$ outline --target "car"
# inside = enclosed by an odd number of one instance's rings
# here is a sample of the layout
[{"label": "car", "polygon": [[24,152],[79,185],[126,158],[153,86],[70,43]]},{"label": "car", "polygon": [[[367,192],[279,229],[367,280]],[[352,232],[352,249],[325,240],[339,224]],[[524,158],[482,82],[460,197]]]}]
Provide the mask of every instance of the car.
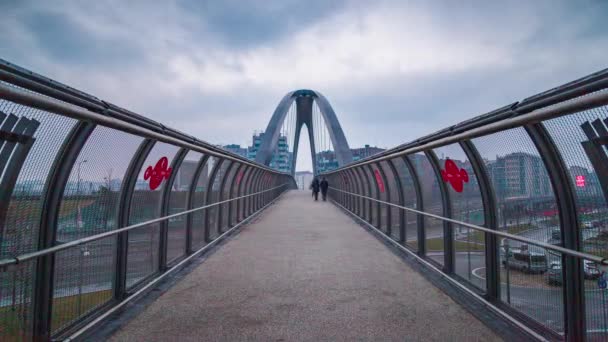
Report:
[{"label": "car", "polygon": [[596,263],[589,260],[584,260],[583,264],[584,268],[584,277],[587,279],[598,279],[601,273]]},{"label": "car", "polygon": [[561,286],[563,281],[562,272],[562,266],[560,262],[552,262],[549,266],[549,267],[547,271],[547,278],[546,278],[549,285],[559,285]]},{"label": "car", "polygon": [[547,256],[543,253],[530,251],[527,249],[509,249],[508,256],[502,248],[503,258],[502,264],[506,267],[520,270],[525,273],[539,273],[541,274],[547,271]]}]

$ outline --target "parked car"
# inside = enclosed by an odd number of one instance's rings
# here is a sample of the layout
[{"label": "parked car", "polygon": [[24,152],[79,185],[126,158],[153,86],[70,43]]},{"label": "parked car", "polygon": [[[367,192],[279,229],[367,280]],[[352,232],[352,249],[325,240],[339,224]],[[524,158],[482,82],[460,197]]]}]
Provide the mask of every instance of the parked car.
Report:
[{"label": "parked car", "polygon": [[504,248],[500,250],[503,252],[503,266],[520,270],[526,273],[543,273],[547,271],[547,259],[546,254],[527,250],[514,249],[510,249],[507,256]]},{"label": "parked car", "polygon": [[598,279],[601,273],[599,269],[597,264],[589,260],[584,260],[583,264],[584,266],[584,277],[587,279]]},{"label": "parked car", "polygon": [[563,280],[562,275],[562,266],[560,262],[552,262],[549,266],[547,273],[547,280],[548,284],[553,285],[562,285]]}]

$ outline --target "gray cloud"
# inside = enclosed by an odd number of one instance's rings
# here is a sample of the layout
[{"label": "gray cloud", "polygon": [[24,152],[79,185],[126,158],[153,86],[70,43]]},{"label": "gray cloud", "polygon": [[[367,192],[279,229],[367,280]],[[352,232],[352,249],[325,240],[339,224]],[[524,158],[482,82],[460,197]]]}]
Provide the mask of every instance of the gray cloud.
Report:
[{"label": "gray cloud", "polygon": [[606,19],[607,2],[589,0],[574,4],[566,1],[444,2],[333,2],[328,6],[326,1],[202,2],[183,0],[152,6],[148,2],[105,0],[85,3],[65,1],[1,3],[0,7],[6,14],[0,24],[0,55],[4,58],[211,142],[248,142],[254,129],[263,129],[281,96],[296,88],[318,89],[330,100],[342,123],[351,145],[358,146],[368,143],[389,147],[491,110],[606,67],[608,40]]}]

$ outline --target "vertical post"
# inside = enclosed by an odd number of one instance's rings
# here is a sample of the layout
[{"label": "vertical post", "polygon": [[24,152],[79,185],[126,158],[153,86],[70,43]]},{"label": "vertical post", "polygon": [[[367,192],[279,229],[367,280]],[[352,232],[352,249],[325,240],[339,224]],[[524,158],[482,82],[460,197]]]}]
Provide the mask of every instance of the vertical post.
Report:
[{"label": "vertical post", "polygon": [[[384,170],[380,162],[376,162],[376,166],[381,176],[384,185],[387,201],[387,202],[391,203],[390,186]],[[390,237],[392,237],[392,219],[391,215],[392,207],[388,205],[385,205],[386,209],[387,218],[385,223],[386,225],[386,234]],[[381,199],[380,192],[378,193],[378,198]],[[381,216],[381,213],[378,215]],[[379,222],[380,224],[380,219]]]},{"label": "vertical post", "polygon": [[[491,181],[487,172],[484,162],[475,146],[470,140],[459,142],[468,158],[476,175],[478,182],[483,204],[484,214],[484,223],[487,228],[498,231],[497,207],[494,193]],[[485,246],[486,278],[486,297],[492,301],[500,299],[500,268],[498,239],[494,234],[484,233]]]},{"label": "vertical post", "polygon": [[[370,182],[374,184],[374,187],[376,191],[376,197],[375,199],[379,200],[380,198],[380,191],[378,183],[375,177],[374,169],[373,168],[371,164],[367,164],[367,168],[369,172],[368,176],[371,177]],[[376,206],[376,211],[377,215],[376,220],[376,225],[378,229],[382,230],[381,221],[381,204],[377,201],[375,202]],[[370,206],[373,210],[372,202],[370,200]],[[372,221],[373,219],[373,213],[372,216]]]},{"label": "vertical post", "polygon": [[[354,192],[358,194],[362,194],[362,187],[358,178],[353,169],[348,169],[347,171],[350,175],[352,181],[355,185],[355,190]],[[360,197],[354,197],[354,211],[356,215],[360,217],[361,216],[360,207],[362,200]]]},{"label": "vertical post", "polygon": [[246,190],[248,195],[251,195],[246,198],[246,202],[247,206],[245,213],[244,218],[246,218],[252,214],[254,210],[253,207],[254,200],[253,199],[254,196],[250,196],[255,192],[255,185],[260,172],[261,172],[261,169],[255,169],[252,173],[251,178],[248,185]]},{"label": "vertical post", "polygon": [[[235,176],[231,184],[229,192],[229,198],[232,199],[238,197],[238,192],[240,183],[242,182],[245,175],[245,172],[247,168],[246,164],[240,164],[238,168],[235,172]],[[238,215],[238,200],[234,200],[229,202],[228,209],[228,227],[232,227],[234,223],[233,218],[233,213],[236,209],[237,214],[234,216]],[[234,181],[238,179],[238,185],[236,181]],[[234,193],[236,189],[236,194]]]},{"label": "vertical post", "polygon": [[[203,155],[198,164],[194,172],[187,196],[186,202],[186,206],[187,210],[193,209],[194,198],[199,177],[207,162],[209,158],[209,155]],[[188,255],[193,253],[192,242],[193,214],[187,214],[186,241],[186,254]]]},{"label": "vertical post", "polygon": [[[132,197],[138,175],[147,157],[156,141],[149,139],[144,139],[133,156],[125,173],[121,187],[119,198],[119,203],[117,217],[117,228],[121,228],[129,225],[129,216]],[[128,236],[128,232],[124,232],[117,235],[117,243],[116,260],[114,281],[114,298],[118,301],[123,300],[127,292],[126,286],[127,270]]]},{"label": "vertical post", "polygon": [[[65,139],[53,163],[45,185],[43,196],[38,245],[39,250],[52,247],[56,242],[57,226],[62,197],[72,169],[83,147],[96,125],[89,122],[77,122]],[[55,253],[38,258],[36,265],[36,274],[33,301],[34,299],[33,326],[35,339],[45,341],[51,339],[51,328],[54,276]]]},{"label": "vertical post", "polygon": [[[441,176],[441,167],[438,158],[432,150],[427,150],[425,153],[431,164],[434,170],[436,178],[438,182],[440,191],[442,195],[443,213],[445,217],[452,218],[451,202],[448,189]],[[454,269],[454,257],[452,224],[444,221],[443,223],[444,241],[444,271],[447,273],[453,273]]]},{"label": "vertical post", "polygon": [[[366,186],[367,193],[365,195],[370,198],[372,194],[371,189],[371,185],[369,180],[364,170],[363,171],[363,167],[358,167],[360,168],[356,168],[360,175],[361,180],[365,182]],[[364,204],[365,208],[364,211],[365,213],[364,218],[370,223],[372,223],[372,204],[371,200],[367,199],[366,199]]]},{"label": "vertical post", "polygon": [[[579,227],[574,189],[566,165],[550,135],[541,123],[525,125],[525,128],[538,150],[546,168],[555,194],[560,221],[562,239],[564,247],[573,250],[580,250]],[[582,261],[572,256],[562,255],[564,294],[566,339],[572,341],[584,341],[586,337],[584,290],[584,283]]]},{"label": "vertical post", "polygon": [[[216,176],[221,167],[224,160],[223,158],[219,158],[214,167],[208,180],[206,197],[205,201],[205,205],[210,205],[211,198],[213,191],[213,187]],[[210,237],[209,214],[211,208],[203,209],[205,213],[204,218],[204,241],[207,243],[211,241]]]},{"label": "vertical post", "polygon": [[[415,167],[412,163],[408,156],[402,156],[403,160],[407,168],[412,179],[413,184],[416,194],[416,209],[420,211],[424,211],[425,207],[423,199],[422,189],[419,176]],[[425,241],[426,237],[425,226],[425,216],[417,213],[417,227],[418,249],[418,253],[421,257],[426,255],[426,246]]]},{"label": "vertical post", "polygon": [[[239,184],[238,189],[237,196],[241,197],[246,194],[247,185],[251,176],[253,170],[254,170],[252,166],[247,166],[246,170],[244,171],[244,175]],[[246,198],[237,200],[237,207],[236,209],[237,213],[236,222],[239,223],[244,217],[245,209],[246,205]]]},{"label": "vertical post", "polygon": [[[224,188],[229,177],[230,173],[236,162],[230,160],[228,167],[227,167],[223,176],[220,181],[219,187],[218,202],[222,202],[224,199]],[[222,218],[224,204],[219,204],[216,213],[216,228],[218,236],[222,234],[223,216]]]},{"label": "vertical post", "polygon": [[[397,187],[398,199],[398,204],[401,206],[405,206],[404,193],[403,189],[403,185],[400,178],[392,159],[386,161],[395,179],[395,183]],[[400,237],[399,242],[405,245],[406,239],[406,211],[402,209],[399,209],[399,223]]]},{"label": "vertical post", "polygon": [[[179,169],[183,160],[188,152],[187,148],[181,148],[176,154],[172,161],[171,166],[172,171],[168,179],[164,184],[161,195],[160,212],[160,216],[167,216],[169,212],[170,198],[172,187]],[[169,240],[168,228],[169,220],[164,220],[160,223],[159,246],[159,251],[158,255],[159,261],[158,268],[160,272],[164,272],[167,268],[168,238]]]}]

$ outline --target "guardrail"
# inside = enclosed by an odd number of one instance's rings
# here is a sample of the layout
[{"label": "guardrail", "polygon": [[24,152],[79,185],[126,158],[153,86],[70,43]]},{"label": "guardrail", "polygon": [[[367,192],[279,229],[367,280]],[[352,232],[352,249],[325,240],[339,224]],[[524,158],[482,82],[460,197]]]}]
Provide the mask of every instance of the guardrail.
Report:
[{"label": "guardrail", "polygon": [[378,154],[322,174],[331,184],[330,196],[337,203],[383,233],[385,237],[441,272],[452,281],[466,288],[494,308],[546,339],[586,340],[608,339],[608,304],[605,298],[608,241],[608,69],[531,97]]},{"label": "guardrail", "polygon": [[4,61],[0,60],[0,340],[48,340],[80,335],[98,321],[207,248],[273,201],[284,191],[296,185],[292,177],[164,126],[154,121]]}]

